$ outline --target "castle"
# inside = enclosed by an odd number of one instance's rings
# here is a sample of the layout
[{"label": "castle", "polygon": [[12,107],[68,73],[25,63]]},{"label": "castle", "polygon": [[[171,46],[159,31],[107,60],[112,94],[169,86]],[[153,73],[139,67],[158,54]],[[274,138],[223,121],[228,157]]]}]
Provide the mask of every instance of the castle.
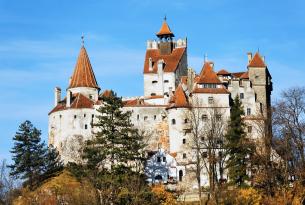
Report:
[{"label": "castle", "polygon": [[[268,116],[272,86],[271,77],[264,59],[258,52],[253,55],[248,52],[248,62],[244,71],[233,73],[223,69],[215,72],[214,63],[205,59],[200,73],[196,74],[193,69],[188,68],[187,51],[187,39],[174,40],[174,36],[165,19],[157,35],[158,40],[148,40],[143,69],[144,83],[144,95],[140,97],[129,97],[123,98],[124,104],[124,110],[132,111],[131,120],[135,127],[147,133],[148,152],[150,157],[147,162],[146,174],[151,182],[157,181],[181,183],[187,181],[190,188],[196,187],[189,166],[193,156],[191,147],[192,135],[190,113],[190,107],[195,107],[199,119],[203,127],[214,116],[216,121],[220,123],[225,130],[230,114],[230,107],[233,98],[238,95],[244,108],[245,114],[246,130],[251,137],[260,140],[260,134],[256,127],[254,122],[257,116]],[[80,160],[79,150],[85,140],[90,139],[95,128],[90,125],[96,120],[97,110],[102,103],[101,96],[110,94],[108,90],[102,92],[96,80],[86,49],[82,45],[74,71],[66,91],[66,98],[61,98],[61,88],[55,88],[55,107],[49,112],[49,143],[56,147],[65,163]],[[202,172],[202,185],[208,185],[207,173]],[[218,110],[212,115],[211,110]]]}]

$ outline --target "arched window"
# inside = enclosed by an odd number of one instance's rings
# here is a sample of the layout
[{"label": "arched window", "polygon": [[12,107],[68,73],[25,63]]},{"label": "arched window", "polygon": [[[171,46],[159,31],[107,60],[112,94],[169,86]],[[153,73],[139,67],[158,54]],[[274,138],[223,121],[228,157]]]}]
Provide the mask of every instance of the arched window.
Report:
[{"label": "arched window", "polygon": [[181,182],[183,178],[183,171],[181,169],[179,172],[179,181]]}]

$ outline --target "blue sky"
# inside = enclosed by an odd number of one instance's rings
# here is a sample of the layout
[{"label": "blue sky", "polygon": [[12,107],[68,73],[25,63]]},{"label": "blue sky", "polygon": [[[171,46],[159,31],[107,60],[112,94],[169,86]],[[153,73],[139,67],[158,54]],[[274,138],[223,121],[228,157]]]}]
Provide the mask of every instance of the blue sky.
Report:
[{"label": "blue sky", "polygon": [[12,138],[20,123],[27,119],[32,121],[35,126],[42,130],[42,138],[47,141],[47,133],[48,113],[53,106],[54,98],[54,86],[60,86],[64,91],[67,87],[69,78],[72,74],[81,43],[80,36],[84,34],[86,47],[99,84],[102,89],[114,89],[119,95],[128,96],[140,96],[143,92],[143,84],[142,71],[147,39],[156,39],[155,34],[160,28],[164,15],[167,15],[168,23],[177,37],[187,37],[189,66],[198,71],[201,69],[204,54],[207,53],[209,60],[215,61],[215,70],[223,68],[232,71],[241,71],[246,70],[247,52],[260,50],[261,54],[266,56],[266,61],[273,78],[274,85],[273,100],[277,98],[281,90],[293,86],[304,86],[305,66],[305,2],[301,0],[268,0],[247,1],[243,0],[202,0],[198,1],[176,0],[171,1],[161,0],[129,0],[115,1],[93,0],[84,1],[70,0],[35,0],[22,1],[0,0],[0,85],[1,89],[0,100],[0,158],[10,158],[9,150],[12,146]]}]

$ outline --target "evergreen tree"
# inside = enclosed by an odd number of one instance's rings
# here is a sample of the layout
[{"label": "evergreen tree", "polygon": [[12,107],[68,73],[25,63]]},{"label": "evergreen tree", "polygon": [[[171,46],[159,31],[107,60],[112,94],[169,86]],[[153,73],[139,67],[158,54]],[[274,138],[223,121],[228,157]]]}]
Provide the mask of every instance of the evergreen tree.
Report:
[{"label": "evergreen tree", "polygon": [[144,147],[142,139],[142,135],[139,134],[138,130],[134,128],[130,120],[131,112],[123,112],[122,110],[123,104],[122,99],[118,97],[113,91],[108,95],[102,97],[103,105],[98,110],[99,114],[98,121],[94,126],[97,127],[98,131],[95,135],[92,140],[87,141],[87,144],[84,150],[84,158],[86,159],[88,167],[96,169],[105,168],[112,170],[116,168],[130,168],[138,163],[141,159],[141,151]]},{"label": "evergreen tree", "polygon": [[60,158],[58,151],[51,145],[48,148],[47,152],[45,154],[44,159],[44,168],[43,179],[46,179],[51,177],[63,170],[63,164]]},{"label": "evergreen tree", "polygon": [[28,184],[31,190],[39,180],[39,176],[43,173],[44,161],[44,156],[46,151],[44,143],[41,143],[41,139],[40,137],[41,133],[38,129],[34,127],[30,121],[26,121],[20,125],[18,131],[13,139],[15,141],[14,146],[11,151],[13,155],[12,159],[13,159],[14,164],[8,166],[11,170],[10,175],[14,176],[18,178],[25,179]]},{"label": "evergreen tree", "polygon": [[253,152],[253,145],[247,137],[244,130],[245,126],[243,119],[244,113],[243,108],[238,96],[234,100],[232,108],[231,107],[231,112],[228,133],[227,131],[226,138],[226,149],[228,153],[229,157],[227,164],[229,171],[229,179],[232,184],[239,186],[243,186],[249,178],[247,171],[250,162],[249,159]]},{"label": "evergreen tree", "polygon": [[10,175],[24,180],[31,190],[41,182],[41,181],[50,177],[55,173],[61,170],[64,167],[59,159],[58,153],[53,147],[47,148],[44,142],[41,142],[41,131],[34,127],[30,121],[26,121],[20,125],[18,131],[14,137],[14,146],[11,151],[13,155],[12,159],[14,163],[8,166],[11,170]]}]

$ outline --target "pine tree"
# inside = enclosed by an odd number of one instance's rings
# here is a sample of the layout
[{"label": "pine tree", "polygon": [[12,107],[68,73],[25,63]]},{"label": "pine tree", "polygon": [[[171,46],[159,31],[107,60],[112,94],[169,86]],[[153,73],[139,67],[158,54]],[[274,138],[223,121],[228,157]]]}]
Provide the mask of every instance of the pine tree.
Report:
[{"label": "pine tree", "polygon": [[227,131],[226,138],[226,149],[228,153],[229,157],[227,164],[229,169],[229,179],[232,184],[239,186],[244,186],[246,181],[249,180],[249,175],[248,177],[247,169],[249,166],[249,159],[253,152],[253,145],[247,137],[245,131],[245,124],[243,120],[244,113],[243,108],[238,96],[234,100],[233,105],[231,109],[231,112],[228,133]]},{"label": "pine tree", "polygon": [[13,159],[14,164],[8,166],[11,170],[10,175],[19,178],[26,180],[27,184],[28,184],[30,189],[33,189],[39,180],[40,175],[43,173],[44,161],[44,156],[46,151],[44,143],[41,143],[41,139],[40,137],[41,133],[38,129],[34,127],[30,121],[26,121],[20,125],[18,131],[13,139],[15,141],[14,146],[11,151],[13,155],[12,159]]},{"label": "pine tree", "polygon": [[11,151],[13,155],[12,159],[14,163],[8,166],[11,170],[10,175],[24,180],[31,190],[32,189],[44,180],[52,176],[56,173],[62,170],[63,166],[59,158],[58,153],[54,147],[46,148],[45,142],[41,142],[41,133],[38,129],[34,127],[30,121],[26,121],[20,125],[18,131],[13,139],[15,141],[14,146]]},{"label": "pine tree", "polygon": [[55,175],[61,171],[63,170],[63,164],[60,158],[58,151],[51,145],[48,148],[47,152],[45,154],[44,159],[44,167],[43,179],[47,179]]},{"label": "pine tree", "polygon": [[113,91],[108,95],[102,97],[103,105],[98,110],[99,114],[98,121],[94,126],[97,127],[98,131],[95,135],[92,140],[87,141],[87,144],[84,150],[84,158],[86,159],[88,167],[95,169],[106,168],[109,170],[113,170],[117,168],[130,168],[141,160],[141,151],[145,145],[142,142],[142,135],[139,134],[138,130],[134,128],[130,120],[131,112],[123,112],[122,110],[123,104],[122,99],[118,97]]}]

